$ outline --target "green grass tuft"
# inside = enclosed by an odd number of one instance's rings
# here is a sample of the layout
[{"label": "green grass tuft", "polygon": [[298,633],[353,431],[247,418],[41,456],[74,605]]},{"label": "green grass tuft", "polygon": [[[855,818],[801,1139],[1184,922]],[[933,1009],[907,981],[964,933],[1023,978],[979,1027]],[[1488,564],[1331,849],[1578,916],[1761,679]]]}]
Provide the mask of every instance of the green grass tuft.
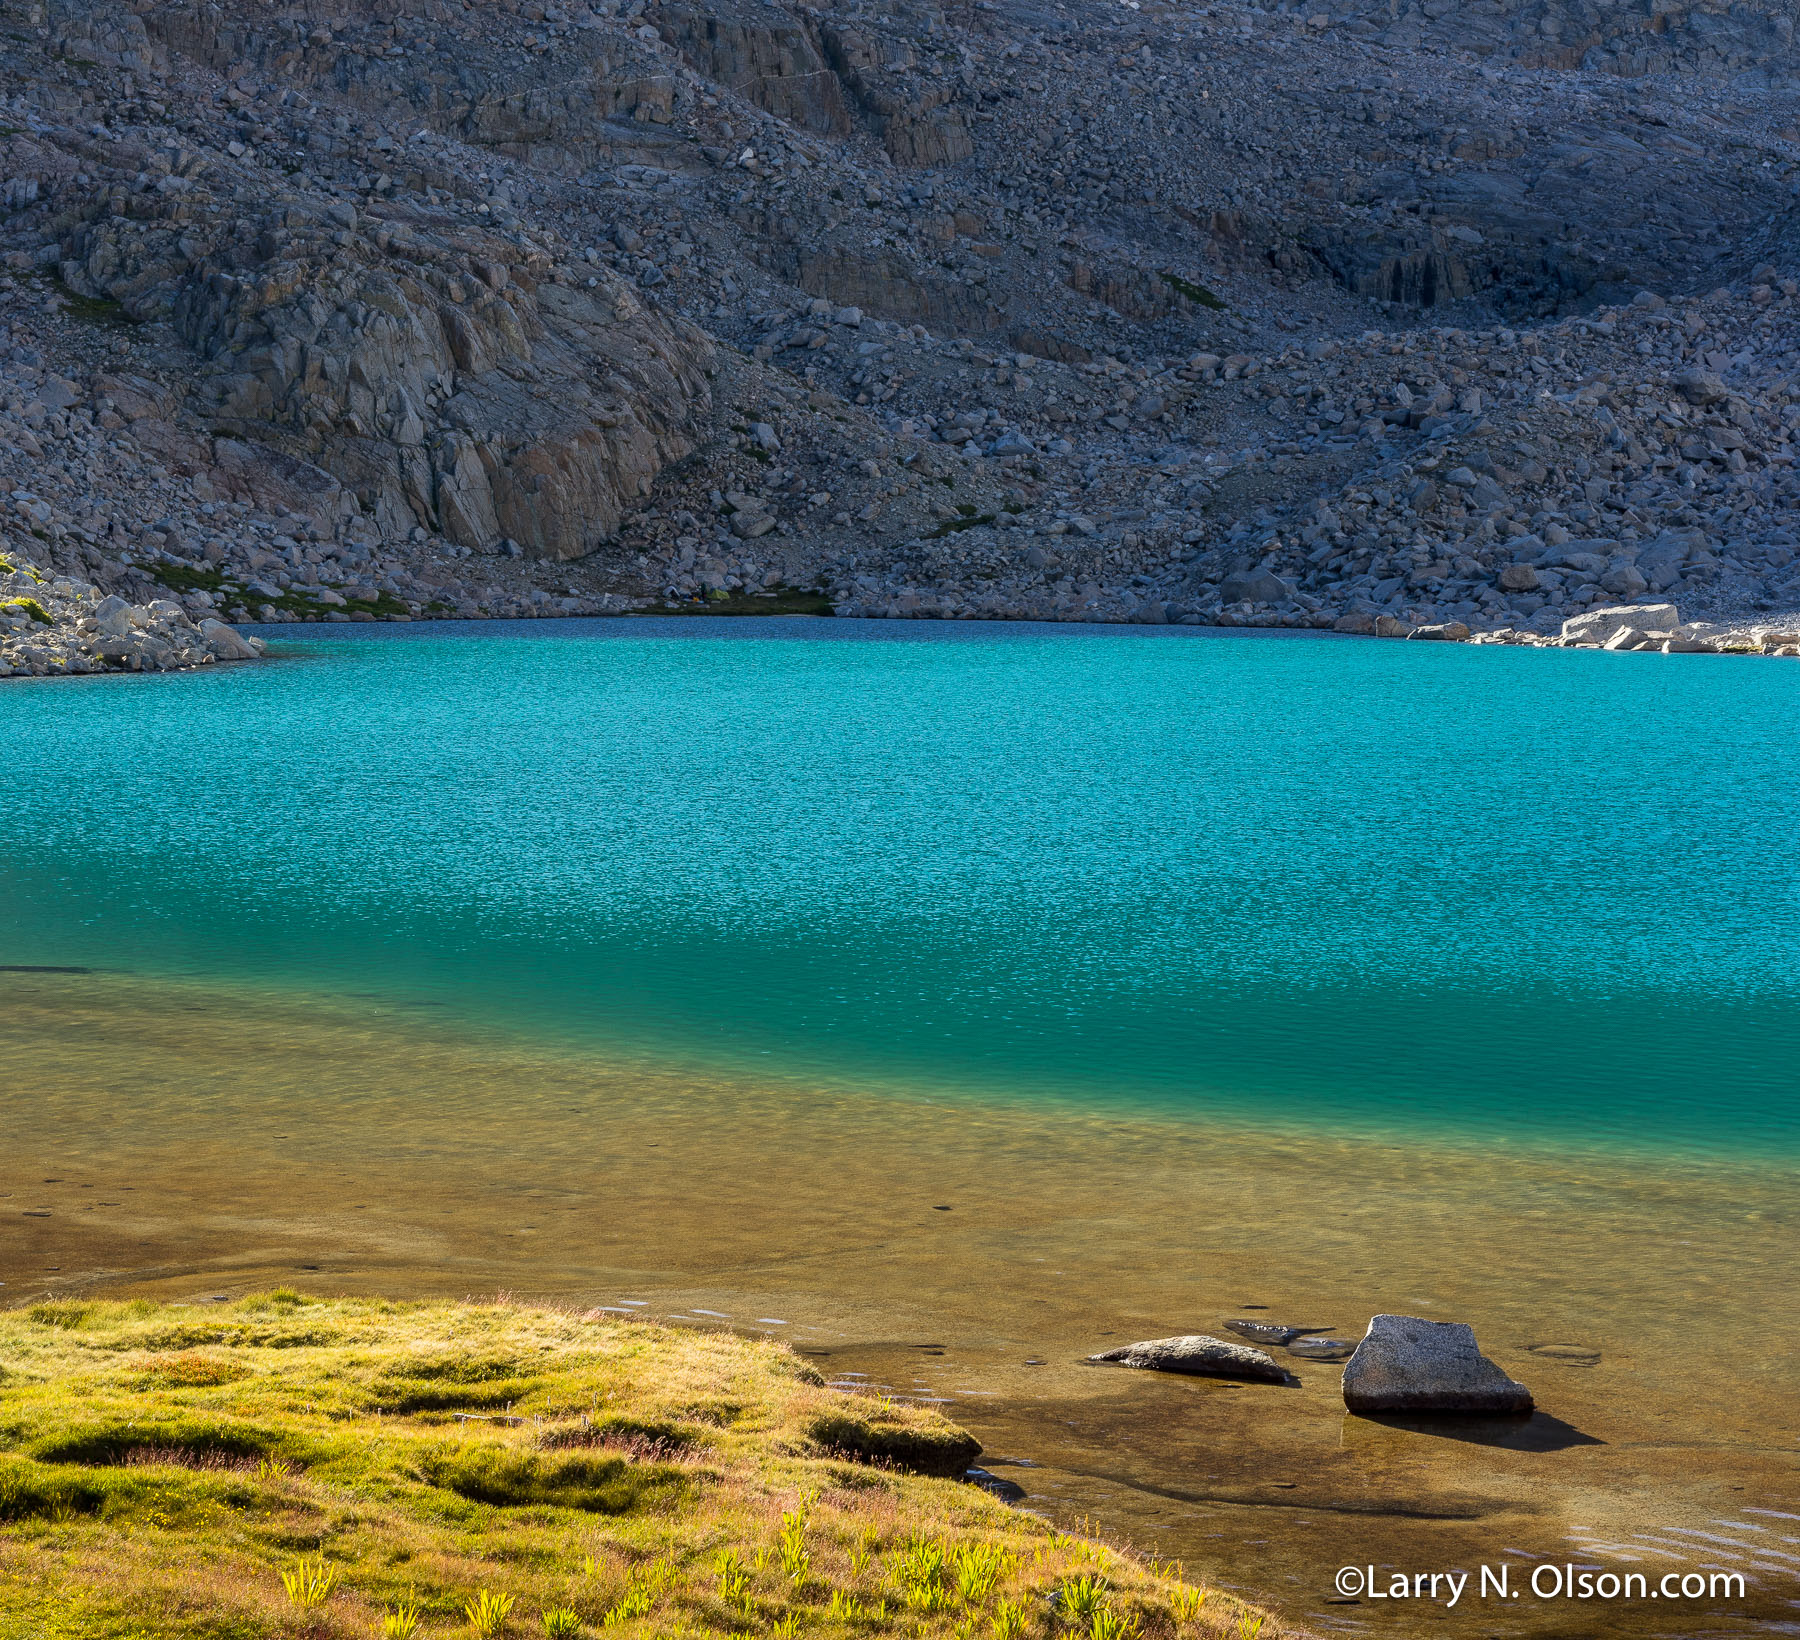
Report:
[{"label": "green grass tuft", "polygon": [[1204,307],[1215,310],[1226,310],[1227,304],[1207,288],[1168,271],[1163,271],[1160,276],[1169,287],[1188,300]]},{"label": "green grass tuft", "polygon": [[110,298],[85,296],[77,293],[60,279],[53,277],[50,282],[61,298],[70,317],[92,323],[110,325],[129,326],[137,323],[119,302]]},{"label": "green grass tuft", "polygon": [[509,1593],[483,1589],[464,1606],[464,1612],[476,1640],[495,1640],[504,1630],[516,1597]]},{"label": "green grass tuft", "polygon": [[929,532],[927,538],[938,539],[973,528],[993,525],[997,521],[994,513],[977,513],[971,508],[959,508],[959,515],[943,521],[933,530]]},{"label": "green grass tuft", "polygon": [[817,590],[782,587],[766,593],[750,593],[738,592],[716,596],[704,603],[672,605],[636,612],[647,615],[793,615],[830,616],[834,609],[829,595]]}]

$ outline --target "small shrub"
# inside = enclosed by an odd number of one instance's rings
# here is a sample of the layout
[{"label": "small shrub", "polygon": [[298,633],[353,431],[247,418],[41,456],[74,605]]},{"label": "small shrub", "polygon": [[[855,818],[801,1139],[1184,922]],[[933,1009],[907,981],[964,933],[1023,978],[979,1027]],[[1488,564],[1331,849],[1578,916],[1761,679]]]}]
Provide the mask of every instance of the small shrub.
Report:
[{"label": "small shrub", "polygon": [[950,1559],[943,1545],[927,1539],[915,1539],[907,1544],[892,1566],[894,1579],[909,1607],[925,1613],[941,1610],[951,1604],[949,1588]]},{"label": "small shrub", "polygon": [[[35,623],[47,626],[55,625],[54,619],[36,599],[27,597],[8,600],[0,604],[0,610],[16,611],[27,616]],[[49,1309],[55,1306],[39,1306],[40,1309]]]},{"label": "small shrub", "polygon": [[660,1581],[635,1573],[628,1578],[624,1594],[605,1613],[602,1620],[604,1627],[614,1627],[649,1615],[653,1608],[655,1595]]},{"label": "small shrub", "polygon": [[962,515],[942,522],[933,530],[927,533],[928,539],[939,539],[974,528],[990,526],[995,522],[995,514],[979,514],[970,509],[958,509]]},{"label": "small shrub", "polygon": [[1227,306],[1218,296],[1207,288],[1185,279],[1171,272],[1164,271],[1160,276],[1169,287],[1188,300],[1204,307],[1222,311]]},{"label": "small shrub", "polygon": [[311,1609],[322,1605],[335,1588],[339,1569],[326,1563],[322,1554],[310,1560],[304,1558],[280,1573],[281,1582],[290,1601],[303,1609]]},{"label": "small shrub", "polygon": [[478,1640],[495,1640],[504,1630],[508,1616],[515,1602],[515,1597],[509,1594],[483,1589],[463,1607],[471,1630]]}]

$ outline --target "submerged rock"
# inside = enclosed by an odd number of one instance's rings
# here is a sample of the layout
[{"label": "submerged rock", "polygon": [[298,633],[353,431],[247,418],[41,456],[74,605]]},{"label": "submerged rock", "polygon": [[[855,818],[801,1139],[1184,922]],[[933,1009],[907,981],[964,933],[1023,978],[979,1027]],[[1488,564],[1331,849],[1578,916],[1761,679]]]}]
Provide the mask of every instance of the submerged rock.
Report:
[{"label": "submerged rock", "polygon": [[1252,1319],[1228,1319],[1224,1324],[1226,1329],[1253,1342],[1274,1345],[1283,1345],[1304,1330],[1283,1324]]},{"label": "submerged rock", "polygon": [[1015,1503],[1023,1500],[1027,1495],[1026,1490],[1015,1482],[996,1475],[984,1468],[977,1466],[966,1469],[962,1479],[966,1482],[977,1486],[1004,1502]]},{"label": "submerged rock", "polygon": [[1531,1353],[1569,1365],[1588,1367],[1596,1366],[1601,1361],[1601,1351],[1588,1346],[1549,1342],[1533,1344],[1525,1346]]},{"label": "submerged rock", "polygon": [[1090,1356],[1090,1362],[1119,1364],[1127,1367],[1186,1374],[1246,1378],[1277,1383],[1289,1382],[1290,1375],[1265,1352],[1206,1335],[1183,1335],[1156,1340],[1142,1341]]},{"label": "submerged rock", "polygon": [[1293,1325],[1238,1317],[1224,1322],[1226,1329],[1252,1342],[1273,1345],[1284,1345],[1304,1335],[1329,1331],[1327,1327]]},{"label": "submerged rock", "polygon": [[1336,1361],[1344,1360],[1352,1355],[1356,1347],[1354,1341],[1328,1337],[1297,1337],[1288,1343],[1286,1347],[1289,1353],[1309,1360]]},{"label": "submerged rock", "polygon": [[1533,1410],[1531,1392],[1479,1352],[1472,1328],[1465,1324],[1437,1322],[1409,1316],[1376,1315],[1345,1369],[1342,1388],[1347,1410],[1361,1414],[1416,1412],[1484,1414],[1523,1414]]}]

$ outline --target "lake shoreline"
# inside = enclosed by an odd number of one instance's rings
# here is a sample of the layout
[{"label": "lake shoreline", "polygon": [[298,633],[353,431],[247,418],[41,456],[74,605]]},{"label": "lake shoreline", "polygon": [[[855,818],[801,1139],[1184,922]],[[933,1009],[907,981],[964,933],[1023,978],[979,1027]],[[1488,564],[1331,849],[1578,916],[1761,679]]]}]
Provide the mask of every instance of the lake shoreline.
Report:
[{"label": "lake shoreline", "polygon": [[[120,1001],[20,1021],[21,1039],[44,1044],[1,1193],[30,1211],[0,1294],[7,1304],[135,1295],[203,1304],[273,1287],[412,1299],[508,1292],[693,1331],[784,1338],[831,1379],[941,1411],[973,1431],[1031,1507],[1072,1528],[1084,1517],[1307,1624],[1323,1616],[1321,1579],[1380,1524],[1386,1553],[1434,1564],[1475,1556],[1488,1537],[1564,1556],[1569,1521],[1627,1536],[1668,1520],[1703,1531],[1733,1485],[1780,1510],[1800,1487],[1792,1456],[1737,1432],[1795,1390],[1777,1349],[1725,1397],[1679,1340],[1769,1326],[1756,1293],[1777,1289],[1799,1203],[1787,1169],[1674,1167],[1659,1180],[1639,1160],[1527,1155],[1273,1133],[918,1099],[648,1074],[639,1063],[525,1050],[370,1003],[332,1008],[102,976],[49,976],[35,984],[71,993],[99,978]],[[1220,1329],[1235,1313],[1330,1326],[1353,1338],[1377,1309],[1472,1321],[1485,1350],[1538,1396],[1542,1417],[1473,1445],[1345,1416],[1332,1363],[1296,1361],[1296,1390],[1094,1370],[1085,1355],[1130,1338]],[[115,1067],[126,1044],[169,1070],[134,1074],[122,1123]]]},{"label": "lake shoreline", "polygon": [[[669,619],[796,618],[895,621],[948,621],[1027,627],[1177,628],[1212,633],[1279,633],[1419,640],[1542,648],[1605,649],[1614,633],[1629,629],[1625,614],[1600,636],[1564,634],[1503,625],[1468,627],[1460,623],[1415,623],[1387,616],[1385,627],[1375,619],[1335,618],[1328,622],[1274,613],[1224,614],[1212,621],[1193,616],[1174,622],[1139,619],[1123,613],[1073,613],[1051,616],[1025,611],[1002,613],[881,610],[852,607],[794,608],[792,600],[771,599],[765,609],[756,598],[736,598],[719,606],[654,604],[611,612],[525,614],[508,617],[367,615],[361,621],[423,626],[500,626],[520,620],[562,622]],[[1731,620],[1680,623],[1683,642],[1668,646],[1669,633],[1646,629],[1653,641],[1612,646],[1613,650],[1654,649],[1662,652],[1752,654],[1792,658],[1800,654],[1800,611]],[[277,634],[321,624],[347,624],[358,618],[321,614],[294,621],[245,623],[246,629]],[[1578,619],[1591,624],[1594,611]]]},{"label": "lake shoreline", "polygon": [[941,613],[800,607],[795,600],[777,600],[759,609],[754,599],[734,600],[730,607],[649,606],[608,612],[424,617],[393,613],[327,614],[280,622],[240,621],[235,628],[208,616],[194,621],[180,605],[162,600],[138,607],[62,576],[48,581],[26,565],[0,592],[48,600],[42,636],[27,625],[16,629],[11,647],[0,647],[0,678],[45,678],[194,670],[214,662],[262,659],[269,638],[314,636],[313,627],[340,625],[509,628],[522,622],[579,625],[592,621],[821,619],[964,622],[1021,627],[1177,628],[1210,634],[1249,633],[1418,640],[1493,646],[1800,657],[1800,615],[1719,623],[1686,623],[1676,633],[1636,630],[1623,610],[1606,633],[1593,630],[1574,636],[1500,626],[1472,630],[1460,623],[1416,625],[1393,617],[1343,618],[1327,624],[1297,617],[1224,614],[1212,622],[1193,617],[1177,623],[1138,620],[1123,614]]}]

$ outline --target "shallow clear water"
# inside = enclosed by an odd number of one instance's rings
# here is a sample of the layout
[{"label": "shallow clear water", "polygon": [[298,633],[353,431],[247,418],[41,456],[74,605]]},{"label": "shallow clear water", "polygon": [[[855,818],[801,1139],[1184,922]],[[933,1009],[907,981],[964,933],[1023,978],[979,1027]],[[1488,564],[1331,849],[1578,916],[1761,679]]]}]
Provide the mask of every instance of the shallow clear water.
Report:
[{"label": "shallow clear water", "polygon": [[1762,1153],[1800,1145],[1800,954],[1791,935],[1800,900],[1800,666],[1147,629],[686,619],[276,630],[279,664],[195,675],[6,685],[9,756],[0,898],[8,962],[85,965],[431,1002],[488,1026],[692,1066],[1342,1128]]}]

